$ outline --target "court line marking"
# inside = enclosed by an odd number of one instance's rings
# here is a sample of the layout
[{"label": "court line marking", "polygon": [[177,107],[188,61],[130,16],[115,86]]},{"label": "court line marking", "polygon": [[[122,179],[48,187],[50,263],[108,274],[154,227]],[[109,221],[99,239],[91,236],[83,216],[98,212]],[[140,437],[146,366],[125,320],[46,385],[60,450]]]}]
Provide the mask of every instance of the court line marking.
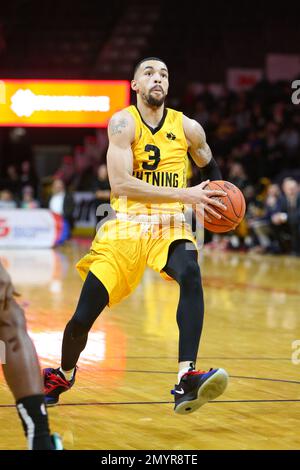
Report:
[{"label": "court line marking", "polygon": [[[242,379],[259,380],[263,381],[280,382],[287,383],[300,384],[300,381],[284,379],[277,379],[261,377],[245,376],[233,375],[229,375],[229,378],[238,378]],[[133,370],[127,369],[123,372],[130,373],[143,373],[164,374],[169,374],[176,375],[177,373],[178,372],[168,371],[146,370]],[[122,369],[109,369],[109,372],[118,372],[122,371]],[[98,372],[103,372],[107,373],[107,371],[100,371]]]},{"label": "court line marking", "polygon": [[[174,404],[174,401],[160,401],[158,402],[88,402],[62,403],[55,406],[55,407],[88,406],[110,406],[117,405],[115,406],[126,405],[155,405]],[[296,402],[300,402],[300,399],[248,399],[243,400],[219,400],[209,401],[208,403],[216,404],[229,403],[277,403]],[[15,408],[15,405],[11,404],[4,405],[2,404],[0,408]],[[47,408],[54,408],[53,406]]]},{"label": "court line marking", "polygon": [[[261,360],[274,361],[278,360],[291,361],[291,357],[236,357],[232,357],[212,356],[203,356],[198,358],[198,360],[212,360],[210,359],[217,360],[249,360],[247,361],[256,360]],[[126,359],[163,359],[178,360],[178,357],[162,356],[126,356]],[[124,356],[111,356],[110,358],[114,359],[118,358],[122,358]]]},{"label": "court line marking", "polygon": [[255,380],[267,381],[276,382],[291,383],[296,384],[300,384],[300,381],[283,379],[264,378],[259,377],[245,376],[232,375],[229,377],[236,378],[246,379]]}]

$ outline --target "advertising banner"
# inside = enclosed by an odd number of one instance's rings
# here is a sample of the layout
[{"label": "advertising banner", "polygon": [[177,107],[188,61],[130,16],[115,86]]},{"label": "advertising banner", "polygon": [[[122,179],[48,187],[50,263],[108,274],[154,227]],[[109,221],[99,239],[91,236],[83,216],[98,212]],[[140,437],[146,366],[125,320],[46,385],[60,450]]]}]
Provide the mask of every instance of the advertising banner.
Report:
[{"label": "advertising banner", "polygon": [[227,70],[227,85],[230,90],[237,91],[243,91],[253,87],[254,85],[262,79],[263,73],[261,69],[253,69],[235,68],[231,68]]},{"label": "advertising banner", "polygon": [[106,127],[109,119],[115,112],[129,105],[130,95],[130,86],[128,81],[112,80],[108,81],[98,80],[58,80],[0,79],[0,126],[41,127]]},{"label": "advertising banner", "polygon": [[54,246],[62,237],[64,226],[61,216],[53,215],[48,209],[35,209],[31,210],[21,209],[16,209],[6,210],[0,209],[0,248],[14,248],[18,247],[29,248],[49,248]]}]

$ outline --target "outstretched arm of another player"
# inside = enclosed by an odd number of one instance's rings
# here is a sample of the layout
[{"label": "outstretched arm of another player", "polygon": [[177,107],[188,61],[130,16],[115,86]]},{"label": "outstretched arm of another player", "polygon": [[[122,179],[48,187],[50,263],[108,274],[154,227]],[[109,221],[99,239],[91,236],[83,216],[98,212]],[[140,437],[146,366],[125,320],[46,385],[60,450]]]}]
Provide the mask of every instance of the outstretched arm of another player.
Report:
[{"label": "outstretched arm of another player", "polygon": [[211,206],[222,207],[222,205],[217,199],[210,199],[215,196],[223,196],[227,194],[222,191],[216,190],[211,191],[204,189],[208,182],[206,181],[192,188],[171,188],[152,185],[132,176],[133,168],[133,155],[131,147],[135,134],[135,125],[132,116],[126,111],[120,111],[113,116],[109,124],[108,132],[109,140],[109,145],[107,157],[108,172],[112,191],[116,196],[127,196],[128,198],[143,202],[163,203],[178,202],[195,204],[202,203],[206,206],[208,211],[217,215]]}]

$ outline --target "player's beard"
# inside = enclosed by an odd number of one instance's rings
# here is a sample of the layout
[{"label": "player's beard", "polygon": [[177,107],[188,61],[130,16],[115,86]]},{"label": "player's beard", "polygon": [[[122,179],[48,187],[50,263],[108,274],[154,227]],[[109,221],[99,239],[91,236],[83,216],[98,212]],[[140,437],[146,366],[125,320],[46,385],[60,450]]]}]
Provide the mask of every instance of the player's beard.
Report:
[{"label": "player's beard", "polygon": [[163,105],[165,100],[165,96],[162,91],[162,95],[161,98],[157,98],[152,95],[151,94],[151,90],[148,95],[149,96],[145,96],[146,101],[149,106],[153,107],[157,107],[157,108]]}]

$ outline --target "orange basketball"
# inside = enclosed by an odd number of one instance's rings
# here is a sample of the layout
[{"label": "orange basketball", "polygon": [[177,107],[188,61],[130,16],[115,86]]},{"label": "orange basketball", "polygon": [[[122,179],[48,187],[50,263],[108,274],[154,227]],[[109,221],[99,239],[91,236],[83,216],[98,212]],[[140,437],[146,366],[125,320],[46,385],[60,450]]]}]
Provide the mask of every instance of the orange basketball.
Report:
[{"label": "orange basketball", "polygon": [[207,213],[212,222],[209,222],[204,219],[204,227],[210,231],[216,233],[222,233],[230,231],[236,228],[244,218],[246,206],[245,199],[240,189],[228,181],[218,180],[209,183],[204,189],[217,190],[222,190],[227,193],[227,197],[221,197],[220,201],[227,207],[227,211],[212,206],[214,210],[220,214],[223,218],[218,219],[211,214]]}]

